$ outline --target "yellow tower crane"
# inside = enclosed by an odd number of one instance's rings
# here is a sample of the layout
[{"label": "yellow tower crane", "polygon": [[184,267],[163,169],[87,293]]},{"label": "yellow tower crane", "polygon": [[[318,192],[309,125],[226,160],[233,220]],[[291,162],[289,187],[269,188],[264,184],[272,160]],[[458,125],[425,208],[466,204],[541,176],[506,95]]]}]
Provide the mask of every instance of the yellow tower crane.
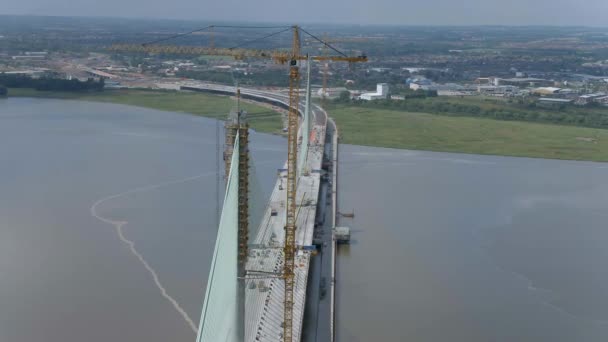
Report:
[{"label": "yellow tower crane", "polygon": [[[361,42],[366,42],[369,40],[364,37],[347,37],[330,39],[327,34],[323,34],[323,40],[324,44],[321,49],[322,53],[322,56],[326,56],[328,53],[328,45],[336,43]],[[321,103],[324,108],[325,106],[326,98],[328,94],[328,76],[330,72],[329,69],[329,64],[330,60],[326,60],[323,64],[322,75],[322,86]],[[305,42],[310,43],[316,41],[313,39],[306,39]]]},{"label": "yellow tower crane", "polygon": [[[289,63],[289,99],[288,122],[288,145],[286,215],[285,240],[283,249],[284,255],[284,263],[281,275],[285,282],[283,340],[285,342],[293,342],[293,310],[295,253],[297,248],[295,239],[296,231],[297,156],[299,91],[300,81],[299,62],[305,60],[347,62],[351,63],[368,61],[366,56],[348,56],[337,50],[328,43],[316,37],[298,26],[295,25],[262,38],[267,38],[276,34],[291,30],[293,35],[291,51],[278,51],[240,48],[199,47],[189,46],[172,46],[151,44],[137,45],[130,44],[122,45],[114,45],[110,49],[114,51],[148,53],[230,56],[236,59],[260,58],[271,59],[280,64]],[[301,31],[321,43],[325,47],[340,54],[336,56],[310,56],[301,54],[301,44],[300,35]],[[208,26],[207,29],[221,26]]]},{"label": "yellow tower crane", "polygon": [[[324,63],[322,86],[322,104],[324,108],[325,106],[326,98],[328,94],[328,90],[327,83],[328,85],[329,65],[329,60]],[[368,40],[365,38],[353,37],[349,38],[333,39],[329,40],[324,37],[324,41],[327,43],[333,43],[356,42],[364,42]],[[323,50],[323,55],[327,55],[327,45],[324,45]]]}]

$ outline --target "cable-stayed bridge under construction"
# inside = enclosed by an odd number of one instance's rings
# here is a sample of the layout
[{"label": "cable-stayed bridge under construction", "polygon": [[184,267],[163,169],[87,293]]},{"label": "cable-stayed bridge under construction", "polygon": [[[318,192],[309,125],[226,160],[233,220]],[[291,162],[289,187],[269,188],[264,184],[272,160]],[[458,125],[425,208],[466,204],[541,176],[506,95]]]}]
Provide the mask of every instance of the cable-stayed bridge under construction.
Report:
[{"label": "cable-stayed bridge under construction", "polygon": [[[285,180],[287,176],[287,164],[279,168],[277,180],[255,235],[248,239],[246,251],[244,272],[239,275],[239,254],[244,248],[239,243],[239,189],[243,188],[242,166],[247,153],[237,153],[243,150],[243,137],[236,131],[235,135],[228,138],[233,141],[227,166],[226,189],[211,267],[196,342],[209,341],[283,341],[284,322],[284,280],[282,274],[283,252],[286,218],[286,197]],[[310,104],[310,86],[308,86],[306,101],[299,106],[300,120],[298,139],[296,250],[294,274],[295,283],[293,305],[293,341],[302,341],[305,330],[304,324],[307,305],[307,293],[318,297],[319,292],[309,289],[309,270],[317,250],[315,243],[319,234],[318,208],[327,205],[328,190],[322,191],[323,185],[328,186],[329,173],[336,170],[331,161],[331,141],[326,145],[326,137],[336,133],[334,128],[328,130],[328,116],[320,107]],[[251,89],[240,89],[240,96],[251,100],[265,102],[284,108],[288,107],[288,96]],[[180,87],[184,90],[201,91],[233,95],[238,91],[235,87],[198,83],[185,83]],[[305,340],[333,340],[333,275],[328,275],[331,282],[331,311],[326,317],[324,337],[310,337]],[[332,254],[335,245],[331,232],[325,236],[327,251]],[[308,302],[315,302],[316,298],[308,298]],[[320,329],[313,323],[314,329]],[[310,286],[318,287],[319,283]]]}]

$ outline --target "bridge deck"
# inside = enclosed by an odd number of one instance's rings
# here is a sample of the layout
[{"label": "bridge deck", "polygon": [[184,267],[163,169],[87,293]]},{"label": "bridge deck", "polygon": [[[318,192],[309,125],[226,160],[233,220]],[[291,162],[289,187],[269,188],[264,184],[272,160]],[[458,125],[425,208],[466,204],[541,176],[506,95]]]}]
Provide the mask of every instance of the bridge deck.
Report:
[{"label": "bridge deck", "polygon": [[[261,280],[249,280],[247,285],[246,308],[246,341],[281,341],[283,330],[282,326],[283,318],[284,284],[282,279],[272,278]],[[320,180],[321,173],[312,171],[321,169],[325,132],[325,126],[315,123],[312,127],[314,139],[310,142],[307,161],[306,171],[300,178],[297,191],[298,197],[296,202],[298,206],[296,240],[297,246],[307,246],[312,245]],[[283,245],[285,220],[285,202],[286,198],[285,189],[280,186],[285,186],[287,173],[283,171],[279,176],[261,225],[254,243],[259,244],[279,247]],[[299,250],[296,256],[294,306],[294,341],[300,341],[301,337],[310,259],[310,251]],[[280,248],[263,251],[252,251],[248,269],[257,270],[263,267],[263,271],[281,272],[282,261]],[[271,210],[276,210],[277,216],[271,216]],[[255,287],[250,284],[255,281]]]},{"label": "bridge deck", "polygon": [[[282,341],[282,333],[284,290],[284,284],[282,279],[272,278],[270,279],[248,280],[246,300],[246,341]],[[298,246],[312,245],[320,180],[320,172],[310,172],[301,176],[298,185],[298,207],[296,241]],[[285,220],[285,189],[280,186],[286,184],[286,172],[282,172],[276,184],[257,236],[253,243],[279,247],[283,245]],[[302,325],[310,258],[310,252],[299,250],[296,257],[294,304],[294,341],[299,341],[301,337]],[[282,262],[282,251],[278,249],[264,250],[253,250],[250,254],[249,270],[262,270],[268,272],[279,272]],[[325,127],[318,125],[313,125],[315,140],[311,141],[307,163],[309,170],[320,170],[323,156],[323,148],[325,133]],[[277,216],[270,216],[273,209],[277,212]]]},{"label": "bridge deck", "polygon": [[[283,341],[284,281],[277,277],[261,277],[257,279],[246,280],[245,342]],[[319,196],[321,169],[324,150],[327,120],[325,113],[316,111],[313,106],[313,120],[307,158],[303,173],[299,179],[297,191],[296,245],[301,246],[312,246],[318,196]],[[252,245],[272,247],[251,249],[247,269],[271,273],[280,273],[282,263],[282,248],[284,241],[284,229],[286,218],[286,182],[287,172],[283,171],[279,175],[259,227],[257,235],[251,241]],[[296,255],[294,303],[294,314],[293,341],[301,341],[311,251],[299,250]],[[241,94],[250,98],[256,98],[286,106],[288,101],[288,96],[250,89],[242,88]],[[197,82],[188,82],[182,85],[187,89],[209,91],[220,93],[234,94],[234,87]],[[277,212],[275,216],[271,214],[273,210]],[[302,104],[299,110],[304,111]]]}]

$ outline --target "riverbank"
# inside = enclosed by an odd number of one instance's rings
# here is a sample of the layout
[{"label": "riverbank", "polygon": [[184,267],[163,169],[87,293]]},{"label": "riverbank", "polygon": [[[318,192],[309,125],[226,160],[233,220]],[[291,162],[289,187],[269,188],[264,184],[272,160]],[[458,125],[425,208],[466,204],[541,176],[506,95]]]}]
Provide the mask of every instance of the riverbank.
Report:
[{"label": "riverbank", "polygon": [[[218,119],[225,119],[228,113],[235,105],[234,99],[230,97],[198,93],[153,90],[108,90],[101,92],[89,92],[79,93],[69,92],[37,91],[33,89],[20,89],[10,88],[9,97],[23,97],[48,98],[89,101],[113,103],[143,107],[167,111],[187,113]],[[280,114],[264,106],[243,102],[242,106],[248,113],[248,119],[252,128],[258,131],[277,134],[281,132],[282,127]]]},{"label": "riverbank", "polygon": [[[332,108],[329,113],[336,121],[340,128],[342,143],[357,145],[434,151],[556,159],[599,161],[608,161],[608,130],[602,129],[513,121],[505,121],[480,118],[443,116],[430,114],[339,105]],[[9,96],[57,98],[116,103],[179,112],[189,113],[214,118],[225,118],[227,113],[234,105],[234,101],[228,97],[205,94],[169,91],[129,90],[114,90],[95,93],[81,93],[41,92],[29,89],[9,89]],[[248,110],[252,128],[261,132],[276,133],[281,131],[280,115],[273,112],[268,108],[244,102],[243,106]]]},{"label": "riverbank", "polygon": [[392,110],[362,108],[347,106],[339,106],[327,111],[335,120],[340,129],[341,143],[369,146],[477,154],[592,161],[608,161],[608,130],[603,129],[514,121],[506,121],[480,118],[443,116],[434,114],[407,112]]}]

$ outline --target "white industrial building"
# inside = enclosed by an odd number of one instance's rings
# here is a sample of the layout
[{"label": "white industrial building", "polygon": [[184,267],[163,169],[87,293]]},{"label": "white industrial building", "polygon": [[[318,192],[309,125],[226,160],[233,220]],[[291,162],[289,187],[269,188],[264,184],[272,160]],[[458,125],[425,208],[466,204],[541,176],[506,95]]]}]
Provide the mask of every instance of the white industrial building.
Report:
[{"label": "white industrial building", "polygon": [[389,94],[389,85],[386,83],[379,83],[378,85],[377,83],[377,88],[375,93],[364,93],[360,95],[360,99],[369,101],[373,100],[382,99],[387,99]]},{"label": "white industrial building", "polygon": [[[341,93],[349,90],[345,87],[337,87],[333,88],[326,88],[325,97],[334,98],[340,96]],[[323,89],[321,88],[317,90],[317,95],[321,97],[325,94],[323,94]]]},{"label": "white industrial building", "polygon": [[542,97],[538,99],[538,103],[541,105],[546,106],[560,106],[570,104],[574,101],[570,99],[553,98],[543,97]]},{"label": "white industrial building", "polygon": [[[435,84],[431,83],[422,85],[417,83],[410,83],[410,89],[414,90],[437,91],[437,92],[442,91],[459,91],[468,90],[464,86],[457,84],[452,83],[444,84]],[[477,88],[473,88],[469,90],[474,90]]]},{"label": "white industrial building", "polygon": [[509,95],[514,94],[519,90],[519,88],[515,86],[506,85],[504,86],[482,85],[481,85],[477,87],[477,92],[481,94],[493,96],[505,96]]}]

